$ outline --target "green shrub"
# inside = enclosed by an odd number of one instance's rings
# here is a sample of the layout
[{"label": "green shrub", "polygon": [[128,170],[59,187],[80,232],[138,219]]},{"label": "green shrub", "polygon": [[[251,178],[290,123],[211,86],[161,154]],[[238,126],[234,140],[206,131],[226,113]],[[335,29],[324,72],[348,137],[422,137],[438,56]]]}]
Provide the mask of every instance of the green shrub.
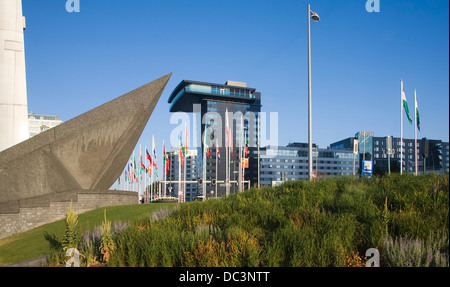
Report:
[{"label": "green shrub", "polygon": [[79,235],[76,228],[78,223],[78,218],[77,214],[73,212],[72,207],[72,201],[71,201],[69,206],[69,210],[66,214],[65,222],[66,226],[64,237],[62,241],[62,248],[64,252],[71,248],[78,248],[79,242]]},{"label": "green shrub", "polygon": [[[447,176],[431,175],[393,175],[360,179],[352,177],[337,177],[310,182],[306,181],[290,181],[274,188],[263,187],[259,190],[253,189],[218,200],[213,199],[202,202],[185,203],[173,212],[150,216],[141,219],[115,237],[116,248],[109,262],[111,266],[338,266],[363,266],[364,260],[360,255],[370,248],[379,248],[384,259],[381,264],[391,265],[403,258],[397,250],[398,240],[425,244],[421,249],[420,258],[427,258],[422,251],[431,248],[434,258],[430,266],[442,266],[448,260],[449,185]],[[443,230],[447,237],[435,234],[431,235],[433,230]],[[390,241],[385,238],[397,238]]]}]

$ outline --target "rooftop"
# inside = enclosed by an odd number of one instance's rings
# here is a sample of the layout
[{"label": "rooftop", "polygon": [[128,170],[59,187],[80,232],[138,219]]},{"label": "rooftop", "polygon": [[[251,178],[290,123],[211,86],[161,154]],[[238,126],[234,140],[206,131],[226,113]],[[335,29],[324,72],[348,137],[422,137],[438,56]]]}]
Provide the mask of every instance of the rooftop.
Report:
[{"label": "rooftop", "polygon": [[174,90],[169,97],[168,102],[171,105],[170,112],[192,112],[193,110],[192,104],[200,103],[203,98],[207,97],[213,100],[234,101],[246,102],[250,103],[255,101],[254,88],[248,88],[245,83],[233,81],[228,81],[224,84],[210,83],[186,80],[182,80]]}]

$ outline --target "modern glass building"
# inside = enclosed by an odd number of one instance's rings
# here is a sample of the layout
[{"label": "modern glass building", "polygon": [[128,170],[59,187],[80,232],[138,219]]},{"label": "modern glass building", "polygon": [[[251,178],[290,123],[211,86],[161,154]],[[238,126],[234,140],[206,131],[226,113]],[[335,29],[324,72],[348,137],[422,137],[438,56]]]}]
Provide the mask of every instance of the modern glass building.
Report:
[{"label": "modern glass building", "polygon": [[[261,158],[260,162],[261,170],[261,185],[275,185],[284,181],[302,179],[308,179],[308,143],[292,143],[285,147],[279,146],[269,146],[261,149]],[[354,155],[352,150],[321,149],[313,144],[313,171],[319,178],[346,175],[352,175],[359,170],[359,155]]]},{"label": "modern glass building", "polygon": [[[424,138],[420,139],[417,139],[417,151],[418,173],[424,173],[431,172],[444,173],[449,173],[449,151],[448,149],[449,143],[441,140],[435,140]],[[402,152],[403,168],[404,172],[415,173],[415,162],[416,160],[414,139],[403,139],[403,148],[401,145],[401,138],[392,137],[392,147],[395,152],[390,157],[391,169],[393,164],[399,166],[400,159]],[[388,171],[388,164],[386,150],[386,137],[373,137],[373,150],[374,168],[377,168],[379,172],[384,173]]]},{"label": "modern glass building", "polygon": [[[181,196],[186,202],[193,201],[197,196],[198,185],[197,182],[198,177],[197,170],[197,150],[189,150],[185,157],[186,168],[184,168],[184,163],[181,168],[179,149],[174,151],[167,152],[169,161],[169,168],[167,172],[166,179],[167,180],[166,187],[166,195],[178,198],[182,202]],[[185,186],[182,182],[184,179],[184,171],[186,171],[186,183]]]},{"label": "modern glass building", "polygon": [[[229,81],[224,84],[220,84],[182,80],[169,96],[170,112],[185,112],[194,114],[194,129],[190,138],[193,139],[193,143],[188,143],[198,149],[198,175],[201,179],[206,166],[206,191],[199,183],[199,195],[214,196],[221,196],[226,193],[226,176],[227,172],[226,163],[226,145],[230,146],[228,170],[230,181],[228,191],[232,192],[237,190],[237,184],[239,176],[239,151],[241,151],[241,157],[247,157],[249,165],[244,172],[243,181],[250,181],[250,185],[257,183],[258,177],[257,146],[259,117],[261,109],[261,94],[254,89],[247,87],[246,83]],[[203,155],[208,149],[210,154],[206,158],[206,162],[203,161]],[[230,139],[227,143],[227,126],[229,131]],[[216,147],[219,147],[220,161],[216,152]],[[206,131],[206,146],[202,139]],[[215,178],[217,186],[211,183]],[[228,111],[228,126],[227,122],[226,111]]]},{"label": "modern glass building", "polygon": [[[415,148],[414,139],[409,139],[403,138],[403,146],[400,138],[396,137],[392,137],[392,148],[394,153],[390,155],[388,162],[387,143],[387,137],[375,137],[372,132],[357,132],[354,138],[348,138],[335,142],[330,145],[330,149],[343,149],[352,150],[355,138],[359,140],[359,152],[360,160],[373,160],[373,169],[375,173],[387,173],[390,165],[392,172],[399,172],[400,168],[400,160],[403,160],[403,172],[415,172]],[[449,143],[441,140],[430,140],[426,138],[417,139],[417,147],[418,169],[418,173],[430,172],[449,173]]]}]

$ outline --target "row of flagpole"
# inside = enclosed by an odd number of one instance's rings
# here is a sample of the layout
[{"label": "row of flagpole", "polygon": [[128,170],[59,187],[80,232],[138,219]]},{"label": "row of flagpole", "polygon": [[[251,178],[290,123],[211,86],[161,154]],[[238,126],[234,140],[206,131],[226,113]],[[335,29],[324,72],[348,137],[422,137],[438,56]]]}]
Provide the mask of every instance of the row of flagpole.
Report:
[{"label": "row of flagpole", "polygon": [[[139,147],[139,160],[137,165],[134,150],[123,172],[124,181],[121,180],[122,174],[118,180],[118,189],[132,190],[137,192],[144,197],[144,202],[150,202],[155,199],[161,197],[166,197],[166,191],[167,175],[169,167],[169,162],[168,153],[166,153],[164,141],[162,146],[163,162],[163,171],[162,180],[160,180],[158,175],[156,147],[154,137],[152,135],[152,154],[148,151],[147,146],[144,147],[145,159],[142,152],[142,143]],[[178,198],[179,202],[186,202],[187,167],[188,147],[188,137],[187,124],[185,124],[185,128],[184,145],[183,140],[182,131],[179,135],[179,139],[178,182]],[[244,122],[241,116],[239,151],[239,191],[243,190],[245,168],[243,162],[248,155],[248,140],[243,126]],[[226,112],[226,173],[225,184],[227,197],[230,193],[230,176],[231,172],[230,167],[231,158],[233,155],[233,139],[231,130],[229,129],[228,116],[228,109]],[[209,158],[209,146],[207,131],[204,135],[203,170],[203,195],[206,196],[206,159]],[[216,140],[216,181],[218,178],[218,164],[220,164],[220,151],[217,137]],[[217,198],[217,188],[218,184],[216,184],[215,191]],[[150,185],[146,184],[148,179]],[[156,172],[156,179],[154,176]]]},{"label": "row of flagpole", "polygon": [[[231,173],[231,167],[230,165],[233,154],[233,133],[229,126],[229,116],[228,109],[226,109],[225,116],[225,186],[225,193],[227,197],[230,193]],[[244,158],[248,157],[248,140],[245,132],[244,131],[244,120],[241,115],[240,123],[240,127],[239,154],[239,186],[238,190],[241,192],[244,188],[244,176],[245,168],[243,164]],[[207,133],[208,129],[206,125],[205,130],[204,139],[203,139],[205,148],[203,154],[203,174],[202,189],[205,196],[206,196],[206,159],[210,157],[210,150],[209,137]],[[221,159],[220,155],[220,151],[218,143],[218,139],[217,137],[215,145],[216,151],[215,161],[216,163],[216,172],[215,176],[216,180],[215,191],[215,195],[217,198],[218,188],[218,168]]]},{"label": "row of flagpole", "polygon": [[[163,161],[163,169],[162,180],[159,179],[158,172],[156,147],[154,137],[152,135],[152,153],[149,152],[145,145],[145,160],[142,151],[142,144],[140,144],[139,151],[140,152],[138,165],[136,162],[135,151],[131,156],[123,172],[124,181],[121,180],[122,174],[118,180],[118,188],[122,189],[135,191],[144,197],[144,202],[150,202],[154,199],[167,196],[166,191],[167,177],[169,166],[169,153],[166,153],[164,139],[162,147]],[[188,144],[187,124],[185,127],[185,145],[183,144],[182,133],[180,133],[179,138],[180,147],[179,152],[178,195],[178,200],[181,202],[185,202],[186,197],[186,177],[187,173],[186,168],[186,162],[188,150]],[[151,184],[147,186],[147,178]],[[183,167],[183,174],[181,171]],[[156,172],[156,178],[154,176]]]},{"label": "row of flagpole", "polygon": [[[410,116],[405,92],[404,91],[404,87],[403,80],[401,80],[401,136],[401,140],[400,153],[401,151],[400,160],[400,175],[403,171],[403,110],[405,111],[408,121],[412,126],[413,122]],[[414,119],[415,149],[415,174],[418,175],[418,166],[417,143],[417,130],[421,131],[420,130],[420,121],[418,108],[417,99],[416,89],[414,89],[414,96],[415,106],[414,115],[415,121]]]},{"label": "row of flagpole", "polygon": [[[134,151],[126,165],[123,174],[124,181],[121,180],[122,174],[118,180],[118,185],[119,189],[131,190],[138,192],[138,194],[143,196],[145,202],[149,202],[153,199],[166,196],[165,187],[162,189],[159,183],[166,181],[167,173],[169,165],[169,161],[165,149],[164,139],[163,142],[163,181],[158,180],[157,155],[154,137],[152,135],[152,154],[148,151],[147,146],[144,147],[145,159],[143,155],[142,150],[142,143],[139,147],[139,160],[137,165]],[[151,183],[147,186],[147,179]],[[154,176],[156,172],[156,178]]]}]

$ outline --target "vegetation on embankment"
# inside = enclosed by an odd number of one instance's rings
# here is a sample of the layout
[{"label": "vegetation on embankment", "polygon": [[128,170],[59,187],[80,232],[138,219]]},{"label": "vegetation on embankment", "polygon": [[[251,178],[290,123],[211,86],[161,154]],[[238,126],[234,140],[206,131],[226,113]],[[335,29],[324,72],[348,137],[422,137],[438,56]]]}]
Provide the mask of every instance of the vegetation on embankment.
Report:
[{"label": "vegetation on embankment", "polygon": [[171,214],[157,219],[150,217],[137,221],[115,237],[116,248],[109,262],[108,266],[365,266],[365,251],[370,248],[377,248],[381,254],[381,266],[448,266],[449,242],[449,177],[432,174],[416,176],[394,174],[379,178],[363,179],[344,177],[324,179],[312,183],[304,181],[287,182],[279,187],[254,189],[219,200],[211,200],[182,205]]},{"label": "vegetation on embankment", "polygon": [[[449,266],[449,181],[446,175],[429,174],[416,176],[408,174],[393,174],[388,176],[368,178],[338,177],[313,181],[292,181],[276,187],[264,187],[259,190],[254,189],[222,199],[180,204],[149,204],[114,207],[103,208],[79,215],[76,231],[72,236],[78,236],[81,266],[318,266],[366,266],[366,249],[375,248],[380,252],[381,266]],[[0,241],[0,264],[7,264],[51,253],[50,266],[64,265],[66,260],[63,245],[65,231],[64,219]]]}]

